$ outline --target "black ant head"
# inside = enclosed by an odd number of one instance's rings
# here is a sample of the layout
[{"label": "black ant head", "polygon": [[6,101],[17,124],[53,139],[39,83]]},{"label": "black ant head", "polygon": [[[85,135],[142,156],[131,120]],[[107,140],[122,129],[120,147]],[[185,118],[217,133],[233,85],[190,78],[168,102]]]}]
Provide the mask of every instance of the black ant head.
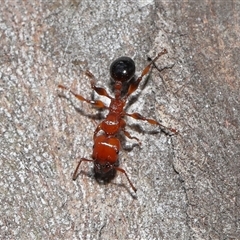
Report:
[{"label": "black ant head", "polygon": [[110,72],[111,78],[115,81],[117,81],[126,82],[133,78],[133,77],[135,73],[135,64],[133,60],[131,58],[127,57],[121,57],[112,62],[112,63],[110,67]]}]

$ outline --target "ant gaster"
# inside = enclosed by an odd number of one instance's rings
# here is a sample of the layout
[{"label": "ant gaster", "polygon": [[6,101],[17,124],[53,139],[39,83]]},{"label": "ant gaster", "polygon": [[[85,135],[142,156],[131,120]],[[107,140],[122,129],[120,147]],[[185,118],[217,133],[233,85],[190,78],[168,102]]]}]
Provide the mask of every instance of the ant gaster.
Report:
[{"label": "ant gaster", "polygon": [[138,120],[146,121],[151,124],[160,126],[161,129],[169,131],[174,134],[178,133],[176,129],[166,127],[155,120],[147,118],[138,113],[128,113],[124,111],[124,107],[129,96],[138,88],[139,84],[144,76],[149,73],[151,67],[160,56],[167,53],[167,49],[165,49],[157,55],[144,69],[139,77],[135,81],[131,82],[124,96],[121,96],[123,91],[123,84],[130,81],[134,77],[135,71],[135,63],[130,57],[120,57],[113,62],[110,67],[110,73],[111,77],[114,82],[114,97],[111,97],[104,88],[98,87],[96,85],[96,80],[92,73],[86,70],[86,74],[91,80],[91,88],[97,93],[110,99],[110,105],[106,106],[101,100],[89,100],[62,85],[58,85],[59,88],[67,90],[80,100],[88,103],[95,107],[108,109],[109,112],[105,119],[99,124],[94,132],[93,138],[94,142],[93,148],[92,159],[81,158],[73,175],[73,180],[77,179],[80,165],[83,162],[93,162],[95,174],[102,179],[105,180],[110,176],[114,176],[116,171],[123,173],[126,177],[133,190],[136,192],[136,189],[129,178],[125,170],[119,167],[118,158],[118,154],[121,147],[119,136],[119,132],[122,131],[127,138],[134,139],[140,143],[139,139],[131,136],[129,132],[125,130],[126,123],[123,117],[128,116]]}]

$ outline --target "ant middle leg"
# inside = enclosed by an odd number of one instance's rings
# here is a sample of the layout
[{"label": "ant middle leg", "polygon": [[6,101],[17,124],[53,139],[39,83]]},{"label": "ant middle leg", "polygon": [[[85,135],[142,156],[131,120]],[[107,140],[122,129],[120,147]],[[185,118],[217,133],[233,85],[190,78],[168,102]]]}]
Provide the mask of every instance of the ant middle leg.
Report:
[{"label": "ant middle leg", "polygon": [[121,127],[121,129],[125,136],[130,139],[134,139],[139,142],[138,143],[140,146],[142,144],[140,140],[136,137],[132,137],[129,132],[125,130],[126,123],[125,120],[121,119],[120,125]]},{"label": "ant middle leg", "polygon": [[133,118],[139,120],[147,121],[149,123],[153,125],[157,125],[161,127],[160,128],[164,131],[163,132],[169,135],[170,134],[166,131],[169,131],[173,133],[174,134],[178,134],[178,130],[174,129],[175,128],[170,128],[166,127],[155,120],[153,119],[146,118],[140,114],[138,113],[134,113],[128,114],[130,113],[125,113],[125,115]]},{"label": "ant middle leg", "polygon": [[167,50],[165,49],[159,53],[158,54],[144,69],[141,74],[139,78],[138,76],[138,79],[131,84],[130,85],[128,91],[126,95],[126,98],[131,94],[138,88],[139,84],[144,76],[149,73],[149,72],[151,68],[151,67],[159,57],[167,53]]},{"label": "ant middle leg", "polygon": [[123,132],[125,136],[129,138],[129,139],[133,139],[137,140],[139,145],[141,145],[142,144],[140,140],[136,137],[132,137],[129,132],[124,129],[122,129]]}]

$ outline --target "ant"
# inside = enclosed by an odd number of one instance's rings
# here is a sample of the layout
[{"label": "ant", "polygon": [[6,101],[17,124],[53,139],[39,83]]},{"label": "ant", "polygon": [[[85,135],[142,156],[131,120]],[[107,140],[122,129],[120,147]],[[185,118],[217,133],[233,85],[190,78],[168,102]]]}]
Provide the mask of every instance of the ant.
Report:
[{"label": "ant", "polygon": [[[114,97],[111,97],[104,88],[98,87],[96,85],[96,80],[93,74],[87,70],[86,74],[91,80],[91,88],[98,94],[106,97],[110,99],[110,105],[106,106],[101,100],[89,100],[71,90],[69,88],[59,84],[57,87],[68,91],[81,101],[85,101],[95,107],[104,109],[108,109],[109,112],[106,117],[97,127],[94,132],[93,137],[94,142],[93,149],[92,159],[81,158],[75,170],[72,179],[76,180],[79,174],[78,175],[79,168],[82,162],[93,162],[95,175],[98,178],[104,181],[112,179],[115,175],[116,171],[123,173],[126,177],[134,192],[137,190],[129,178],[125,170],[119,167],[118,154],[121,147],[120,141],[118,137],[119,133],[122,131],[127,138],[137,140],[141,144],[138,138],[131,136],[129,132],[125,130],[126,123],[123,117],[128,116],[138,120],[142,120],[154,125],[158,125],[168,135],[167,131],[177,135],[178,131],[175,129],[166,127],[155,120],[147,118],[138,113],[128,113],[124,111],[124,107],[129,96],[138,88],[139,84],[145,75],[148,74],[152,66],[159,57],[167,53],[167,49],[164,49],[145,67],[140,76],[135,81],[131,82],[129,81],[134,78],[135,70],[135,63],[130,57],[121,57],[112,62],[110,69],[110,73],[111,77],[114,82]],[[123,97],[123,84],[130,83]]]}]

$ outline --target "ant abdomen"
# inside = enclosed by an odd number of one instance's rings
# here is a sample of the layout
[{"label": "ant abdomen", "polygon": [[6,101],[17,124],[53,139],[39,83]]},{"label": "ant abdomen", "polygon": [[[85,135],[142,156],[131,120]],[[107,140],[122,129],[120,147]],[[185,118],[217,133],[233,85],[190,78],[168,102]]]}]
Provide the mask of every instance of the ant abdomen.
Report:
[{"label": "ant abdomen", "polygon": [[133,78],[133,77],[135,73],[135,64],[133,60],[131,58],[123,56],[123,57],[118,58],[114,61],[113,62],[110,67],[110,72],[111,78],[115,81],[127,82],[128,81]]}]

